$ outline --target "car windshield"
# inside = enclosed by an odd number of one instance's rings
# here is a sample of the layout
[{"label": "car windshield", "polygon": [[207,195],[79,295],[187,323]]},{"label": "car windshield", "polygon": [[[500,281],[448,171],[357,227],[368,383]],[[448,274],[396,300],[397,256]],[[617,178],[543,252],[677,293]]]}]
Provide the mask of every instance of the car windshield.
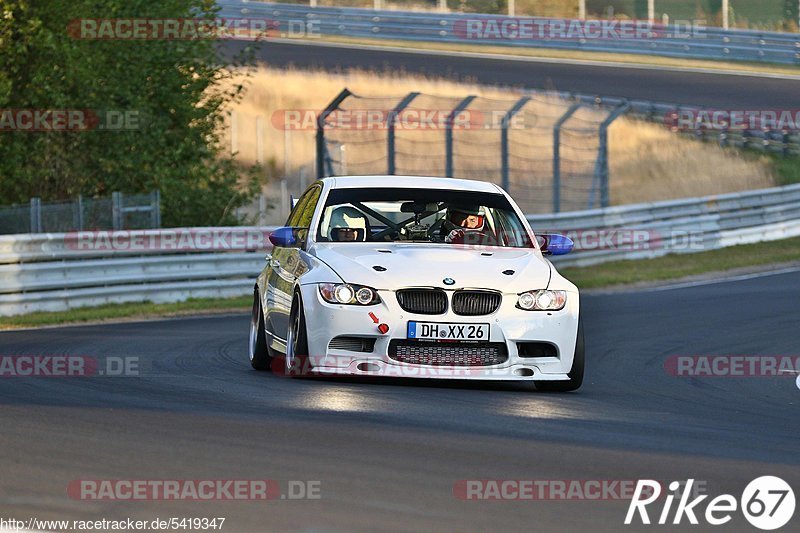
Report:
[{"label": "car windshield", "polygon": [[507,198],[501,194],[441,189],[381,188],[355,189],[334,189],[329,193],[321,219],[317,235],[317,242],[399,242],[403,241],[527,248],[533,247],[529,234]]}]

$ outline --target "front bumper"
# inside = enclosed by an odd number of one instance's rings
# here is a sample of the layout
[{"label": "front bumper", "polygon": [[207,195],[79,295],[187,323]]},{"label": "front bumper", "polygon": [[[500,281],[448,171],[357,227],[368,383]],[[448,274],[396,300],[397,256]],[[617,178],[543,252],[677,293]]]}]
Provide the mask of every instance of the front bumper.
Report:
[{"label": "front bumper", "polygon": [[[517,294],[504,294],[500,308],[493,314],[481,316],[464,316],[453,313],[451,309],[440,315],[425,315],[410,313],[400,307],[393,291],[378,290],[382,303],[372,306],[339,305],[327,303],[321,298],[316,284],[301,286],[305,312],[309,352],[308,367],[315,375],[350,375],[448,379],[505,380],[567,380],[572,365],[577,335],[579,311],[579,294],[569,291],[565,308],[559,311],[524,311],[516,308]],[[408,321],[461,323],[466,324],[490,323],[490,343],[502,343],[507,350],[508,359],[499,364],[488,366],[453,366],[403,363],[389,357],[390,340],[406,338]],[[341,336],[374,339],[374,347],[368,352],[331,349],[331,340]],[[517,343],[550,343],[555,349],[555,353],[546,357],[529,357],[521,355]],[[385,335],[378,331],[378,324],[386,324],[390,328]],[[370,313],[378,319],[377,324]]]}]

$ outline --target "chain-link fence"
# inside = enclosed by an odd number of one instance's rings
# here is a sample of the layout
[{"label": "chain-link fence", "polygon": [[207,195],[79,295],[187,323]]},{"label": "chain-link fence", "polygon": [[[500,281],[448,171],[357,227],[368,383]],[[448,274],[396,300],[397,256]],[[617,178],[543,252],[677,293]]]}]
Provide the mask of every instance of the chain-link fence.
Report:
[{"label": "chain-link fence", "polygon": [[684,137],[730,147],[764,152],[790,158],[800,157],[800,113],[792,110],[723,110],[559,92],[528,91],[522,98],[506,100],[472,96],[452,98],[415,93],[394,97],[364,97],[344,89],[317,117],[317,176],[349,175],[425,175],[472,179],[497,183],[514,196],[524,210],[532,214],[588,209],[611,206],[614,192],[610,190],[609,161],[609,128],[618,117],[625,116],[628,124],[640,121],[654,123]]},{"label": "chain-link fence", "polygon": [[73,200],[58,202],[43,202],[38,198],[32,198],[28,204],[0,207],[0,234],[59,232],[94,230],[148,229],[161,227],[160,196],[159,190],[146,194],[127,195],[119,192],[112,193],[112,198],[87,198],[79,197]]},{"label": "chain-link fence", "polygon": [[453,98],[414,93],[398,97],[363,97],[344,90],[319,116],[317,140],[318,175],[425,175],[482,180],[496,183],[511,193],[526,213],[540,213],[586,209],[608,205],[608,166],[606,129],[621,112],[571,102],[544,94],[531,94],[513,101],[472,96]]}]

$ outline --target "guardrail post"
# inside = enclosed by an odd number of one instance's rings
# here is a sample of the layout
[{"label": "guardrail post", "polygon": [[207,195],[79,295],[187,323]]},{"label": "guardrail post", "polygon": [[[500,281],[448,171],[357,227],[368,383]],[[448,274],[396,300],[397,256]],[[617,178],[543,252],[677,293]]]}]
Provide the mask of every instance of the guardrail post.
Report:
[{"label": "guardrail post", "polygon": [[530,101],[531,97],[525,96],[519,99],[509,111],[503,117],[501,125],[501,182],[503,189],[510,193],[510,175],[508,145],[508,127],[513,117]]},{"label": "guardrail post", "polygon": [[39,197],[33,197],[30,201],[30,233],[42,233],[41,207],[41,201]]},{"label": "guardrail post", "polygon": [[123,216],[122,209],[122,194],[118,191],[112,192],[112,227],[115,232],[122,229],[123,222],[122,221]]},{"label": "guardrail post", "polygon": [[160,190],[156,189],[150,193],[150,204],[151,226],[153,228],[161,228],[160,197]]},{"label": "guardrail post", "polygon": [[473,95],[470,95],[465,98],[451,111],[446,120],[446,129],[445,133],[446,149],[445,177],[453,177],[453,124],[458,114],[466,109],[471,102],[477,97]]},{"label": "guardrail post", "polygon": [[390,113],[387,122],[387,175],[393,175],[396,173],[395,158],[395,125],[397,116],[421,93],[418,92],[410,92]]},{"label": "guardrail post", "polygon": [[317,177],[322,178],[326,176],[325,160],[326,152],[324,130],[324,123],[327,118],[341,103],[344,100],[352,94],[346,87],[339,93],[317,117],[316,146],[317,172]]},{"label": "guardrail post", "polygon": [[629,110],[631,106],[628,101],[625,101],[618,105],[601,124],[599,128],[599,140],[598,157],[596,162],[592,188],[590,192],[589,204],[587,208],[591,208],[594,203],[594,191],[598,185],[600,189],[600,207],[608,207],[610,203],[609,179],[608,156],[608,128],[617,118]]},{"label": "guardrail post", "polygon": [[553,129],[553,181],[552,185],[553,193],[553,212],[556,213],[560,212],[560,190],[561,186],[560,157],[560,135],[562,126],[583,104],[580,102],[575,102],[568,109],[556,122]]}]

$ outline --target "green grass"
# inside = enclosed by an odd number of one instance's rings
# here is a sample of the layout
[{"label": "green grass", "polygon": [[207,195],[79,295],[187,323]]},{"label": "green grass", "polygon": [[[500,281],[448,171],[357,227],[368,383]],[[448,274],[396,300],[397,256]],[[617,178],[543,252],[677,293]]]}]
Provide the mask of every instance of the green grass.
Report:
[{"label": "green grass", "polygon": [[[675,254],[653,259],[611,262],[587,267],[559,269],[562,274],[573,282],[581,289],[605,288],[623,285],[673,280],[696,275],[749,267],[759,267],[796,261],[800,261],[800,237],[783,240],[739,246],[691,254]],[[222,299],[191,299],[184,302],[163,304],[145,303],[114,304],[97,307],[79,308],[62,312],[40,312],[0,319],[0,329],[7,329],[76,323],[113,321],[123,319],[152,318],[227,312],[247,312],[252,304],[252,296]]]},{"label": "green grass", "polygon": [[611,262],[587,267],[558,269],[562,274],[582,289],[601,288],[638,283],[665,281],[714,272],[721,272],[739,268],[764,266],[800,260],[800,237],[782,240],[737,246],[691,254],[674,254],[652,259]]},{"label": "green grass", "polygon": [[159,304],[150,302],[115,304],[111,304],[95,307],[84,307],[61,312],[39,312],[11,317],[0,317],[0,329],[5,329],[88,322],[97,322],[127,318],[151,318],[187,315],[211,312],[248,311],[252,303],[252,296],[239,297],[220,299],[204,298],[200,299],[192,299],[182,302]]},{"label": "green grass", "polygon": [[772,166],[777,177],[777,185],[781,186],[800,183],[800,157],[796,156],[785,157],[781,157],[777,155],[771,155],[772,161]]}]

